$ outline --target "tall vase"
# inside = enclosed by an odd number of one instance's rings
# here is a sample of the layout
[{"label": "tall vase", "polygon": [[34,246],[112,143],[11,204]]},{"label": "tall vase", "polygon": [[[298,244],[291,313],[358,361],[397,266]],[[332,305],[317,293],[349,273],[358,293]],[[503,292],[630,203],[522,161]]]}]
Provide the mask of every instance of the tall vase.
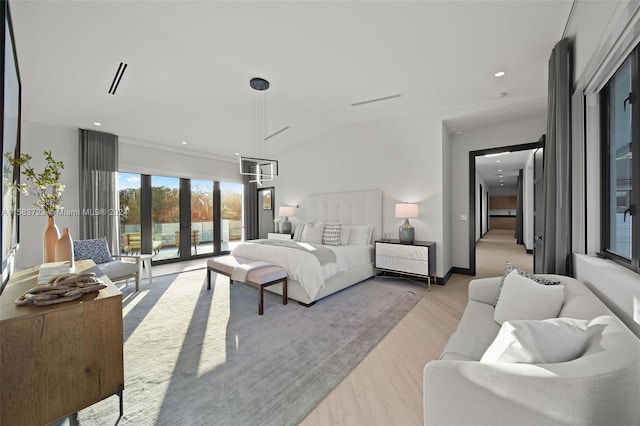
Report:
[{"label": "tall vase", "polygon": [[57,242],[55,252],[55,257],[56,261],[70,261],[70,268],[74,268],[74,256],[73,241],[71,237],[69,232],[69,228],[63,228],[63,234]]},{"label": "tall vase", "polygon": [[56,257],[55,255],[56,247],[60,235],[53,216],[48,216],[48,224],[45,230],[43,237],[43,262],[46,263],[50,262],[54,262]]}]

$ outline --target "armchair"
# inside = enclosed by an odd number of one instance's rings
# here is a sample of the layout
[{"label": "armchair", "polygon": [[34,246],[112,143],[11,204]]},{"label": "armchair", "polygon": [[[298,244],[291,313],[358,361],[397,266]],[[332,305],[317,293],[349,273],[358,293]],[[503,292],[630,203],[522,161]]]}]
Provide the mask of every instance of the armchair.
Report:
[{"label": "armchair", "polygon": [[[73,240],[74,252],[74,261],[91,259],[110,280],[114,282],[126,280],[127,284],[130,278],[135,278],[136,291],[139,291],[140,273],[140,258],[137,256],[120,256],[111,254],[106,239],[98,238],[99,239]],[[131,261],[120,260],[118,259],[128,259]]]}]

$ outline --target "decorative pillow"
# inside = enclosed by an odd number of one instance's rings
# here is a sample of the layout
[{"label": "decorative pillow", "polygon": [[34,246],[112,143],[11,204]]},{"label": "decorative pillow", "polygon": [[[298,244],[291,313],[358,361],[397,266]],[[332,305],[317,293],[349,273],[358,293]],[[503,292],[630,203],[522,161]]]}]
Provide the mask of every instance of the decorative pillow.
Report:
[{"label": "decorative pillow", "polygon": [[499,298],[506,276],[511,272],[515,270],[521,275],[528,278],[533,280],[540,284],[545,285],[556,285],[560,284],[560,281],[548,279],[523,270],[515,267],[509,262],[507,262],[504,273],[502,278],[501,283],[496,296],[496,300],[493,307],[495,307]]},{"label": "decorative pillow", "polygon": [[326,223],[323,230],[322,239],[322,244],[325,245],[339,246],[341,241],[340,242],[341,232],[341,223]]},{"label": "decorative pillow", "polygon": [[349,244],[349,242],[351,231],[351,226],[346,225],[342,225],[341,229],[340,238],[340,245],[344,246]]},{"label": "decorative pillow", "polygon": [[570,361],[577,358],[583,354],[590,336],[588,332],[589,321],[569,318],[556,318],[544,320],[522,320],[506,321],[502,326],[497,336],[481,358],[481,362],[528,363],[538,364],[543,363],[557,363]]},{"label": "decorative pillow", "polygon": [[295,229],[294,231],[293,240],[297,242],[301,242],[302,240],[302,236],[304,229],[305,224],[304,223],[301,223],[297,224]]},{"label": "decorative pillow", "polygon": [[301,241],[314,244],[322,244],[322,238],[324,227],[324,223],[320,222],[316,223],[309,222],[305,224],[304,229],[302,235]]},{"label": "decorative pillow", "polygon": [[77,240],[73,240],[74,256],[74,261],[92,259],[96,264],[100,264],[112,261],[113,260],[106,239],[98,238],[99,239]]},{"label": "decorative pillow", "polygon": [[530,279],[520,275],[515,270],[508,274],[505,279],[501,294],[495,308],[494,315],[494,319],[497,323],[502,324],[506,321],[523,319],[536,320],[540,320],[557,317],[564,302],[564,285],[559,285],[547,286],[541,285]]},{"label": "decorative pillow", "polygon": [[367,245],[371,243],[371,237],[373,228],[372,225],[352,225],[350,234],[349,239],[349,244],[356,245]]}]

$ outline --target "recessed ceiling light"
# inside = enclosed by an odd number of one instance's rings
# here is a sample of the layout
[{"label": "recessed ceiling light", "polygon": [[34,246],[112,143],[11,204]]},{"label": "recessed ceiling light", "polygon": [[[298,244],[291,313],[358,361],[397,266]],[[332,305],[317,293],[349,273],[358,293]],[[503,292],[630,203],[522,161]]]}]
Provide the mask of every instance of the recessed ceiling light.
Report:
[{"label": "recessed ceiling light", "polygon": [[502,172],[504,170],[500,169],[499,168],[498,172]]},{"label": "recessed ceiling light", "polygon": [[181,144],[186,145],[189,143],[185,141],[182,141]]},{"label": "recessed ceiling light", "polygon": [[457,130],[452,133],[455,135],[460,135],[464,133],[464,131],[462,130]]},{"label": "recessed ceiling light", "polygon": [[94,122],[93,124],[97,126],[101,126],[103,124],[99,122]]},{"label": "recessed ceiling light", "polygon": [[500,163],[502,161],[500,160],[496,160],[497,163]]},{"label": "recessed ceiling light", "polygon": [[235,155],[238,156],[239,156],[239,152],[235,152]]},{"label": "recessed ceiling light", "polygon": [[504,71],[499,71],[493,74],[495,75],[493,76],[497,77],[501,77],[505,75],[507,73]]}]

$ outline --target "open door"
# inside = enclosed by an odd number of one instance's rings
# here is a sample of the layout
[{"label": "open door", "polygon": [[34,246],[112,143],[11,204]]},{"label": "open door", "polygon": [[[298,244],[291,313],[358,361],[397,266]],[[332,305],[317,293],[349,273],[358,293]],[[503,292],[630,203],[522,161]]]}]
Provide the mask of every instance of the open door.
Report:
[{"label": "open door", "polygon": [[[540,273],[542,270],[542,261],[543,249],[542,242],[544,237],[542,224],[543,218],[543,205],[542,201],[543,191],[543,160],[544,156],[542,147],[535,151],[534,156],[534,233],[534,273]],[[544,135],[540,141],[544,142]]]},{"label": "open door", "polygon": [[268,237],[268,233],[274,231],[274,221],[275,217],[274,212],[275,206],[274,202],[275,198],[274,194],[275,190],[272,186],[268,188],[260,188],[257,190],[258,196],[258,238],[266,239]]}]

